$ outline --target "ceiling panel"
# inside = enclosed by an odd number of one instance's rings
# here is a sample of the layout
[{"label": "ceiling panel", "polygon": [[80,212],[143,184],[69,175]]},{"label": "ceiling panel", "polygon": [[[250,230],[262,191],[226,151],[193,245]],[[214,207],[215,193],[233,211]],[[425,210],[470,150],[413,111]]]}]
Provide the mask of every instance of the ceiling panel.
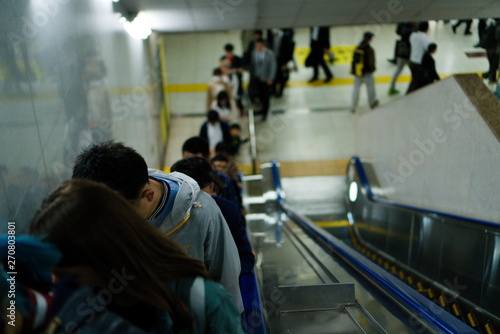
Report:
[{"label": "ceiling panel", "polygon": [[287,27],[300,27],[318,25],[342,25],[380,23],[389,23],[430,19],[452,19],[489,16],[494,17],[500,17],[500,1],[496,0],[356,0],[291,0],[287,1],[267,0],[159,0],[120,0],[121,4],[133,11],[138,10],[145,11],[153,30],[166,32],[177,31],[201,31]]}]

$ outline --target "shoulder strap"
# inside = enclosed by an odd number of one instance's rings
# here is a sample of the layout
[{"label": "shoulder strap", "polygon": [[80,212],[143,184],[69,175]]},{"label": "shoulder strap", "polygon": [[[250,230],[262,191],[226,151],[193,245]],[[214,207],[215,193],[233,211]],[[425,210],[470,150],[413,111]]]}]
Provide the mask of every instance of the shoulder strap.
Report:
[{"label": "shoulder strap", "polygon": [[191,311],[196,318],[197,321],[194,322],[194,334],[201,334],[205,333],[206,324],[205,305],[205,288],[204,279],[201,277],[196,277],[191,287],[190,294],[190,305]]}]

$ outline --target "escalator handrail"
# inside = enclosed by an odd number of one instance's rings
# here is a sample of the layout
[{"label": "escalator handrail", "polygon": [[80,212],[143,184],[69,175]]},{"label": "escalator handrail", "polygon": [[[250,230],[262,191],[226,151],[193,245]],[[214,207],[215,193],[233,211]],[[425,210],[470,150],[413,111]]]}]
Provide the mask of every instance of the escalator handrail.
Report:
[{"label": "escalator handrail", "polygon": [[354,162],[357,172],[363,187],[364,188],[369,199],[375,202],[381,203],[393,206],[420,212],[431,215],[435,215],[442,216],[476,224],[485,225],[485,226],[498,228],[500,227],[500,223],[497,223],[473,218],[461,216],[444,212],[422,208],[405,204],[400,203],[378,197],[373,194],[372,190],[361,161],[358,156],[353,156],[352,159]]},{"label": "escalator handrail", "polygon": [[[393,296],[413,310],[417,315],[422,317],[441,331],[445,333],[479,333],[452,315],[445,311],[425,297],[388,272],[384,270],[333,236],[325,234],[322,230],[296,213],[289,207],[284,202],[279,194],[277,202],[292,220],[302,226],[312,234],[326,243],[340,254],[350,263],[372,280],[381,286]],[[280,177],[278,167],[276,162],[272,160],[272,170],[274,186],[277,194],[281,193]]]}]

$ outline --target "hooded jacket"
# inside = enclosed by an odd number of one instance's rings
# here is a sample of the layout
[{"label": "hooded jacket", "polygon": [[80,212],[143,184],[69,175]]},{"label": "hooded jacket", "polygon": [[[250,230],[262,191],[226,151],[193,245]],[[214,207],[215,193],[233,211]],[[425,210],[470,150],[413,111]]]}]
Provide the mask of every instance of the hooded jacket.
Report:
[{"label": "hooded jacket", "polygon": [[205,267],[215,281],[220,283],[231,295],[235,305],[241,313],[243,306],[239,286],[240,262],[236,245],[226,222],[220,210],[214,200],[206,193],[201,191],[196,181],[184,174],[176,172],[168,174],[158,170],[148,169],[149,177],[168,184],[169,190],[169,195],[162,210],[150,221],[157,226],[164,235],[177,243],[191,256],[204,262]]}]

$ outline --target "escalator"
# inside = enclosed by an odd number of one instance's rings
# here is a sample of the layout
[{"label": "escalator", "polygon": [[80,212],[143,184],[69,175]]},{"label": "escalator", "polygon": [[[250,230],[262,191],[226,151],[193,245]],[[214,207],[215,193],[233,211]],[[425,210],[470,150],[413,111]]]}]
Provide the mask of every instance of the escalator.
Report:
[{"label": "escalator", "polygon": [[[450,287],[445,284],[436,284],[428,272],[412,268],[400,255],[405,248],[413,251],[411,259],[421,253],[416,253],[420,240],[413,235],[408,236],[393,226],[389,228],[378,225],[383,218],[391,222],[403,217],[395,213],[383,214],[370,206],[362,180],[366,175],[359,177],[357,162],[353,159],[347,178],[349,188],[353,181],[358,185],[356,201],[347,198],[345,209],[349,212],[345,215],[341,214],[343,204],[337,203],[338,207],[334,214],[327,215],[317,211],[309,217],[321,221],[325,228],[320,228],[309,219],[297,213],[283,198],[277,164],[261,165],[262,175],[248,177],[245,181],[245,202],[248,209],[247,222],[257,259],[256,269],[260,283],[267,324],[271,333],[493,333],[498,332],[496,315],[467,297],[475,292],[460,295],[456,290],[462,286],[462,276],[456,281],[458,285]],[[417,231],[415,218],[411,218],[411,231]],[[381,215],[374,225],[370,225],[375,214]]]}]

